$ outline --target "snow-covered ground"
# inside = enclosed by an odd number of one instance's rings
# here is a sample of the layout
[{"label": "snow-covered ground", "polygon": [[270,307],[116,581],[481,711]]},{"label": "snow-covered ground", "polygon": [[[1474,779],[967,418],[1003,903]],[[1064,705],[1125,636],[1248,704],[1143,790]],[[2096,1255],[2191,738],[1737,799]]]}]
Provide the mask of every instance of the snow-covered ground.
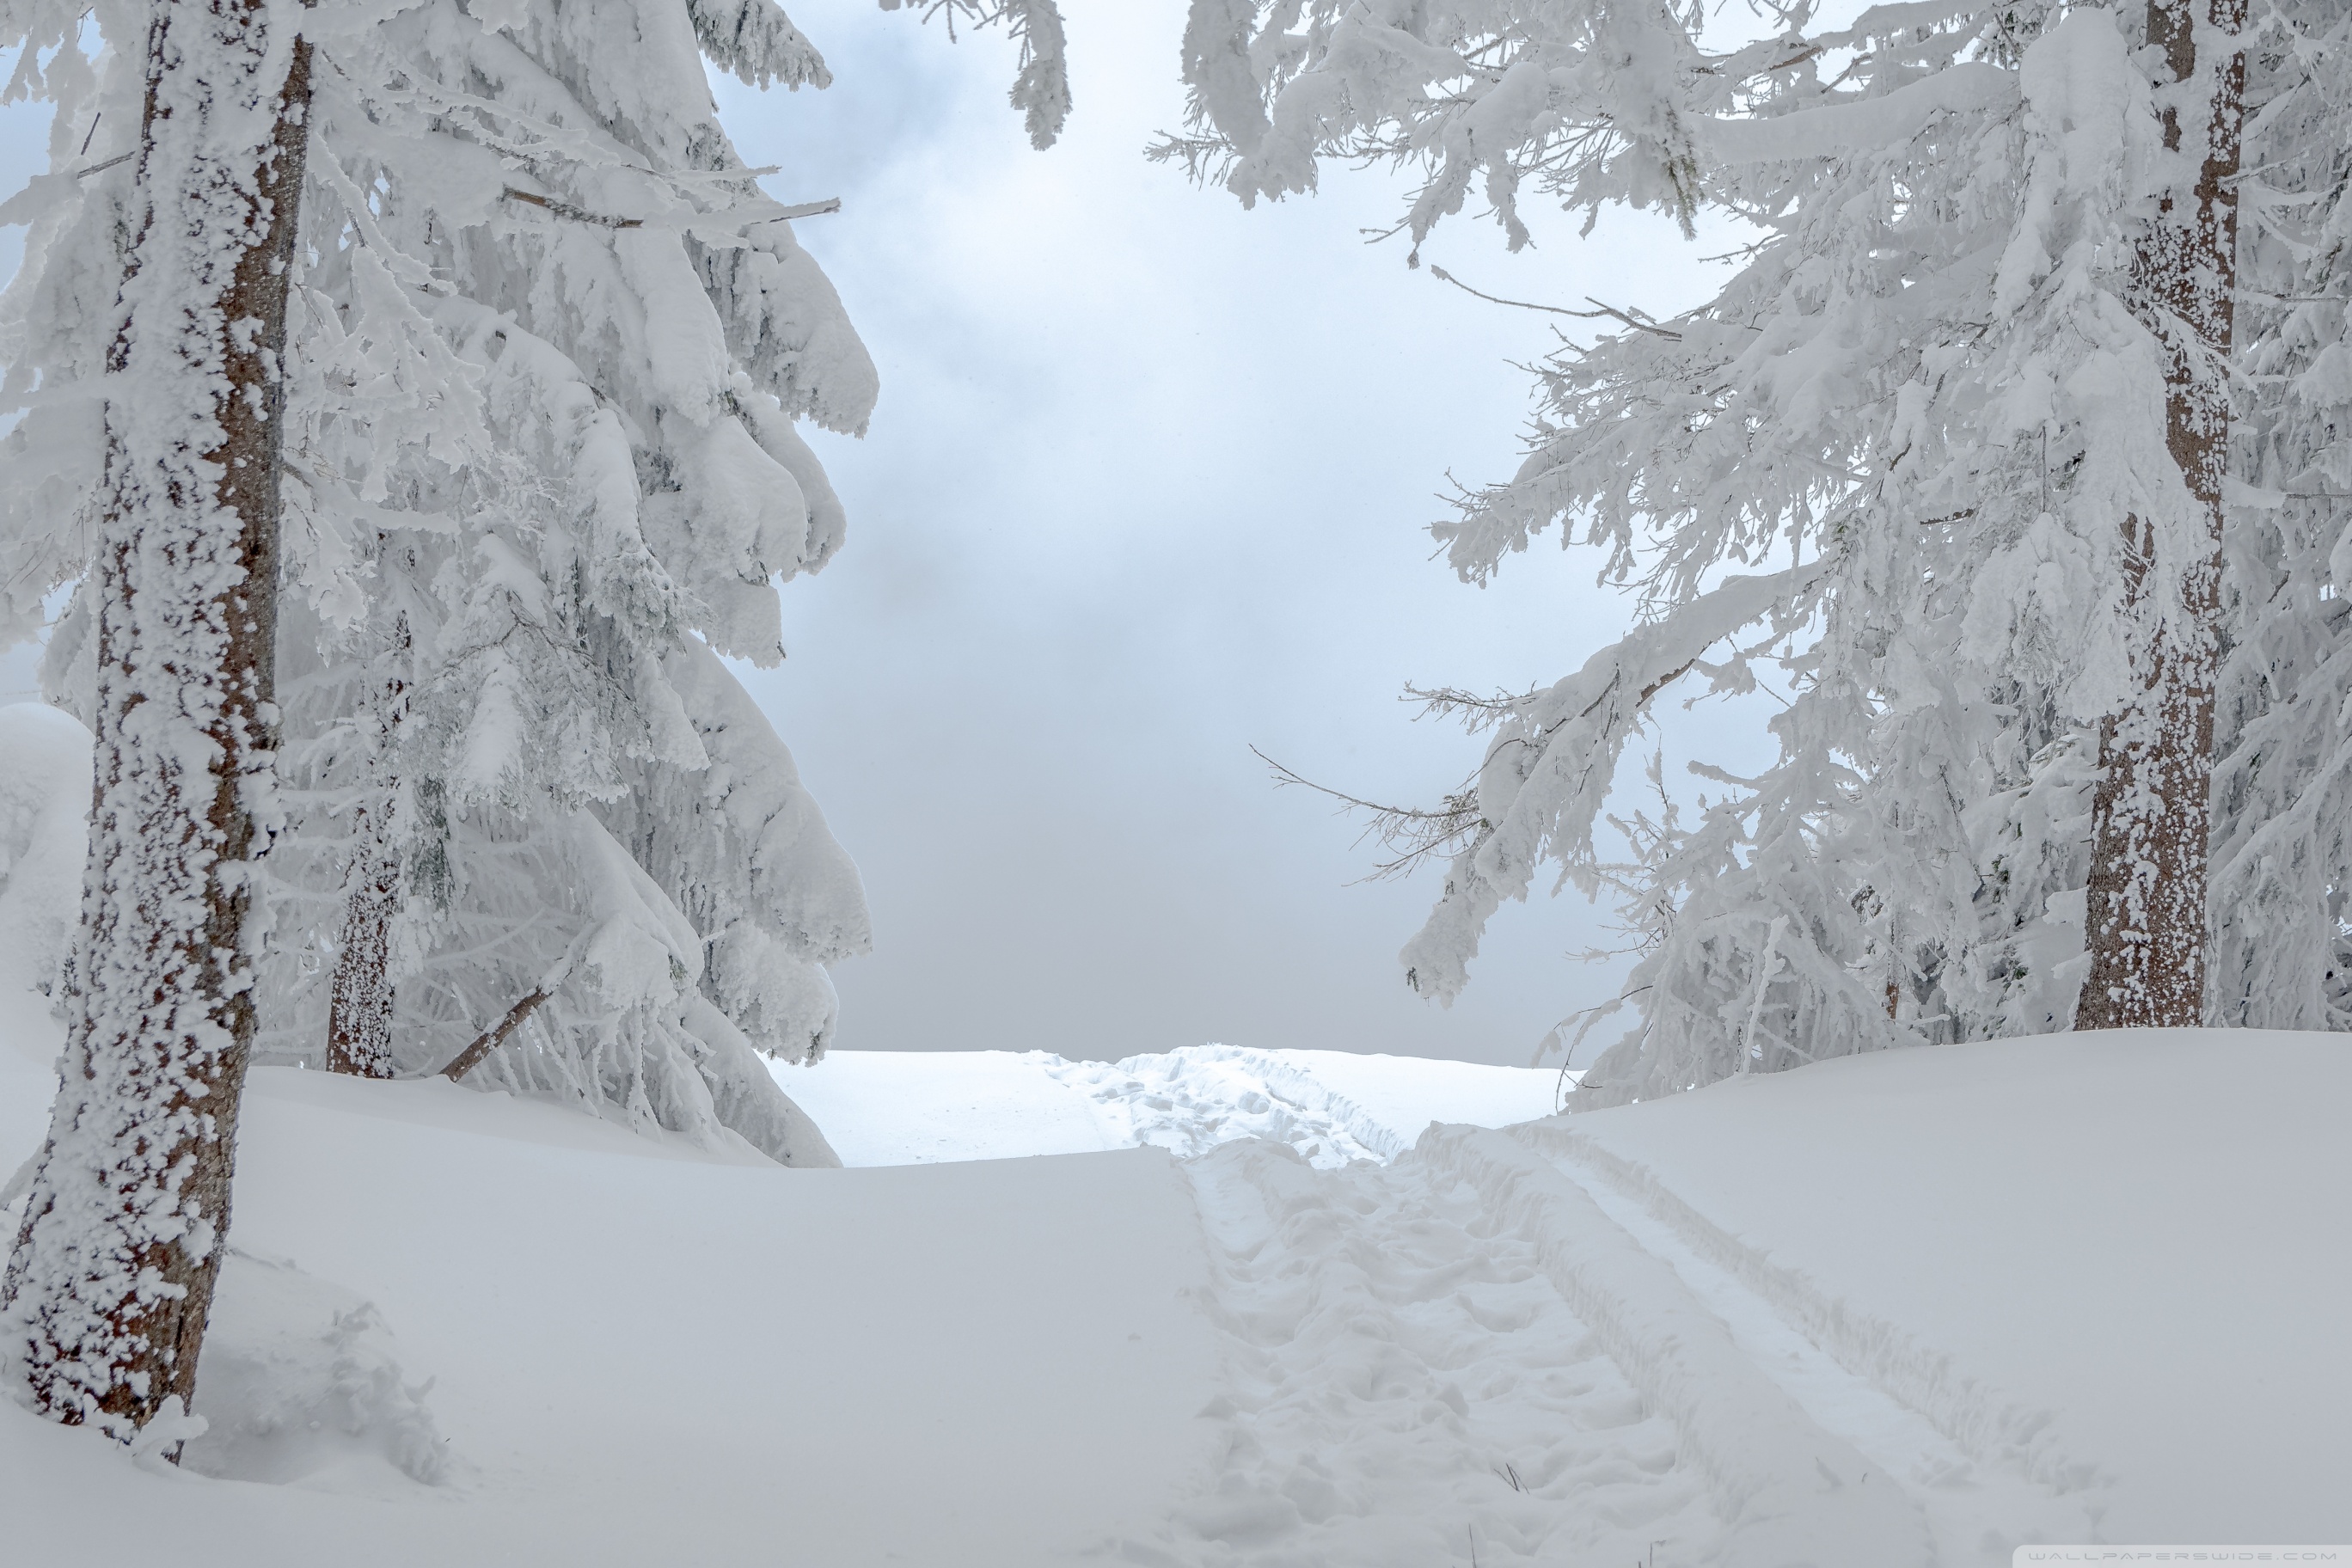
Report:
[{"label": "snow-covered ground", "polygon": [[[1556,1075],[1391,1058],[1208,1047],[1107,1066],[1027,1053],[848,1054],[780,1075],[853,1168],[787,1172],[652,1142],[565,1110],[426,1082],[373,1084],[264,1068],[249,1098],[229,1270],[197,1404],[213,1424],[179,1473],[0,1405],[0,1560],[120,1562],[163,1532],[187,1563],[796,1563],[817,1568],[1125,1563],[1168,1568],[2006,1564],[2021,1542],[2352,1539],[2352,1363],[2340,1327],[2352,1288],[2352,1048],[2324,1036],[2221,1034],[2066,1037],[1854,1058],[1580,1118],[1547,1121]],[[0,1168],[39,1139],[56,1028],[35,1000],[0,1013]]]}]

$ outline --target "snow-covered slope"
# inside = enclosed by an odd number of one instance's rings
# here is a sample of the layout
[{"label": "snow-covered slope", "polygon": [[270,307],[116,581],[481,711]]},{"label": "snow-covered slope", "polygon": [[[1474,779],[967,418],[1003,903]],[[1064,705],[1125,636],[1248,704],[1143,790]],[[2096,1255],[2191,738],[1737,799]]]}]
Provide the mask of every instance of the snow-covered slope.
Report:
[{"label": "snow-covered slope", "polygon": [[[2340,1348],[2352,1216],[2352,1051],[2334,1037],[2212,1033],[2048,1038],[1853,1058],[1578,1118],[1490,1128],[1547,1106],[1549,1076],[1392,1059],[1211,1048],[1106,1065],[1014,1054],[840,1057],[787,1079],[858,1170],[789,1171],[646,1139],[558,1107],[428,1081],[377,1084],[262,1068],[248,1100],[230,1263],[196,1404],[213,1424],[177,1473],[0,1405],[0,1561],[131,1561],[138,1540],[170,1534],[178,1561],[258,1568],[314,1561],[323,1542],[352,1563],[753,1562],[1041,1568],[1109,1561],[1171,1568],[1618,1567],[1638,1560],[1681,1568],[2000,1568],[2020,1543],[2352,1537],[2352,1362]],[[57,1029],[34,1000],[0,1013],[0,1167],[39,1138]],[[1415,1134],[1417,1108],[1461,1120]]]},{"label": "snow-covered slope", "polygon": [[[1029,1568],[1073,1561],[1160,1513],[1206,1445],[1217,1363],[1196,1302],[1208,1279],[1188,1184],[1168,1154],[1152,1149],[929,1169],[807,1171],[726,1163],[552,1107],[427,1081],[379,1084],[268,1068],[254,1073],[240,1153],[232,1259],[200,1384],[197,1411],[236,1430],[194,1445],[189,1462],[248,1479],[226,1481],[140,1466],[92,1434],[53,1427],[0,1399],[0,1562],[223,1564],[516,1564],[805,1563],[816,1568],[938,1564]],[[38,1040],[0,1017],[0,1159],[11,1166],[38,1135],[48,1092]],[[415,1452],[428,1433],[448,1458]]]},{"label": "snow-covered slope", "polygon": [[[2352,1292],[2352,1037],[2290,1032],[2134,1030],[2022,1038],[1848,1058],[1527,1130],[1521,1142],[1559,1165],[1646,1246],[1685,1251],[1739,1287],[1740,1311],[1786,1321],[1843,1369],[1923,1416],[1965,1468],[1949,1484],[1964,1492],[2000,1473],[2022,1473],[2081,1499],[2112,1539],[2352,1541],[2352,1360],[2344,1324]],[[1872,1418],[1830,1399],[1830,1425]]]}]

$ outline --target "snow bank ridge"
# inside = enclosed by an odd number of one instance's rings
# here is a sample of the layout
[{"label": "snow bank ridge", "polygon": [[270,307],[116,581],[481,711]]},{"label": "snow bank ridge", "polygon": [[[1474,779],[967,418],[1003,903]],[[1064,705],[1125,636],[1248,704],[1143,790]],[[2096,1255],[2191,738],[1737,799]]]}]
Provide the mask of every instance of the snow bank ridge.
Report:
[{"label": "snow bank ridge", "polygon": [[378,1495],[454,1481],[458,1468],[424,1401],[432,1384],[410,1385],[396,1357],[389,1329],[374,1305],[291,1264],[231,1248],[223,1265],[194,1403],[206,1429],[188,1442],[182,1460],[187,1469],[219,1478]]},{"label": "snow bank ridge", "polygon": [[1730,1273],[1808,1335],[1838,1363],[1922,1417],[1977,1463],[2009,1470],[2063,1494],[2098,1485],[2105,1479],[2095,1466],[2075,1460],[2062,1451],[2052,1412],[2021,1403],[1957,1369],[1950,1355],[1927,1348],[1895,1325],[1825,1295],[1801,1273],[1780,1265],[1713,1223],[1670,1190],[1649,1167],[1608,1150],[1585,1133],[1554,1124],[1530,1124],[1510,1130],[1508,1136],[1544,1154],[1574,1160],[1636,1202],[1702,1257]]}]

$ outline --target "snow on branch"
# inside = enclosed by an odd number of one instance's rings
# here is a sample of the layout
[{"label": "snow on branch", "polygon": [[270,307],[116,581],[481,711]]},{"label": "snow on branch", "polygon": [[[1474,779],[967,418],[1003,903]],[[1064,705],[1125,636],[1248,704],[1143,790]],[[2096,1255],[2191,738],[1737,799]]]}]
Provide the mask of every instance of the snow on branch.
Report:
[{"label": "snow on branch", "polygon": [[687,0],[697,38],[710,59],[746,85],[761,89],[777,82],[793,90],[805,85],[822,89],[831,85],[832,74],[818,51],[772,0]]},{"label": "snow on branch", "polygon": [[1663,689],[1696,667],[1707,647],[1763,619],[1790,620],[1828,573],[1823,562],[1766,575],[1736,577],[1595,654],[1577,674],[1496,710],[1496,731],[1474,788],[1476,823],[1470,830],[1465,803],[1455,833],[1471,830],[1471,841],[1455,855],[1443,895],[1423,926],[1400,955],[1414,990],[1449,1001],[1461,991],[1486,923],[1506,899],[1524,899],[1538,864],[1558,859],[1572,878],[1588,876],[1594,863],[1591,832],[1613,784],[1622,751]]},{"label": "snow on branch", "polygon": [[[919,9],[924,21],[943,15],[951,38],[959,17],[978,28],[1002,23],[1021,48],[1016,78],[1008,96],[1012,108],[1023,112],[1033,148],[1043,151],[1054,145],[1066,123],[1072,101],[1068,78],[1065,24],[1054,0],[913,0],[908,8]],[[898,10],[907,0],[880,0],[884,10]]]},{"label": "snow on branch", "polygon": [[2016,73],[1981,61],[1958,64],[1884,94],[1854,102],[1831,104],[1771,118],[1710,119],[1701,121],[1711,160],[1723,165],[1816,160],[1893,147],[1910,141],[1937,115],[1949,113],[2004,114],[2020,101]]}]

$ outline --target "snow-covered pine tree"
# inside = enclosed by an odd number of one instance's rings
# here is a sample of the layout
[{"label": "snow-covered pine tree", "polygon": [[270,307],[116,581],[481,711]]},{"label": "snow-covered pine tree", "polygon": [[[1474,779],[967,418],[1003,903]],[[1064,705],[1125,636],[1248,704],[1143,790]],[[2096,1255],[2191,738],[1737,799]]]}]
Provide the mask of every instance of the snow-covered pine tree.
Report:
[{"label": "snow-covered pine tree", "polygon": [[[840,510],[791,418],[862,428],[875,377],[835,297],[716,126],[698,48],[717,38],[755,79],[821,80],[823,66],[772,5],[741,9],[725,29],[677,5],[515,7],[501,20],[425,5],[323,48],[341,71],[319,105],[320,211],[341,216],[344,236],[315,238],[298,337],[309,348],[294,415],[296,504],[327,549],[310,583],[316,656],[288,685],[297,813],[279,875],[316,947],[283,946],[273,972],[271,1050],[312,1058],[320,1037],[375,1041],[375,1070],[431,1071],[529,995],[549,998],[475,1076],[709,1141],[736,1133],[787,1163],[828,1157],[759,1062],[754,1047],[801,1060],[822,1047],[834,1011],[822,964],[863,949],[866,918],[856,879],[768,726],[705,645],[769,662],[781,654],[774,578],[821,566],[840,539]],[[698,861],[633,826],[677,815],[677,841],[728,847]],[[335,582],[343,562],[373,579],[355,595]],[[378,890],[395,881],[405,897],[397,921]],[[376,267],[429,283],[385,289]]]},{"label": "snow-covered pine tree", "polygon": [[[825,1158],[757,1058],[821,1053],[835,1009],[823,965],[866,946],[863,896],[772,731],[714,654],[781,657],[777,579],[821,566],[841,541],[842,509],[793,422],[862,430],[876,377],[829,285],[716,124],[703,58],[752,84],[824,85],[827,68],[772,0],[607,0],[602,4],[423,4],[320,11],[308,24],[320,59],[289,363],[288,587],[280,655],[287,819],[269,865],[276,935],[260,973],[261,1056],[385,1075],[432,1070],[543,985],[551,997],[473,1077],[710,1142],[740,1135],[780,1159]],[[83,183],[54,176],[5,313],[26,416],[4,454],[16,506],[0,531],[20,632],[47,586],[79,575],[86,546],[69,527],[91,476],[68,437],[87,399],[87,296],[106,287],[108,220]],[[65,49],[27,87],[58,99],[58,167],[115,114],[121,63]],[[1024,42],[1013,104],[1047,141],[1066,111],[1058,17],[1043,0],[1006,16]],[[86,713],[91,691],[89,604],[78,601],[50,641],[52,692]]]},{"label": "snow-covered pine tree", "polygon": [[2222,604],[2226,627],[2218,678],[2211,870],[2214,942],[2207,990],[2208,1020],[2221,1026],[2352,1029],[2352,927],[2345,919],[2352,869],[2352,718],[2343,696],[2352,686],[2352,370],[2347,302],[2352,292],[2352,134],[2344,122],[2352,100],[2352,12],[2313,4],[2254,27],[2248,55],[2246,144],[2238,192],[2236,417],[2223,536]]},{"label": "snow-covered pine tree", "polygon": [[[175,1458],[227,1230],[238,1106],[254,1033],[252,898],[271,821],[283,347],[311,61],[287,22],[294,7],[258,0],[169,0],[117,35],[140,39],[129,166],[89,202],[112,218],[121,263],[84,299],[106,347],[79,362],[103,389],[102,463],[86,600],[94,601],[96,794],[61,1084],[0,1295],[7,1364],[39,1412],[130,1441],[160,1418],[159,1447]],[[28,44],[20,74],[44,45],[71,54],[79,5],[17,6]],[[70,64],[60,73],[70,94],[85,85]]]},{"label": "snow-covered pine tree", "polygon": [[[1597,0],[1391,8],[1200,0],[1185,40],[1193,132],[1161,149],[1249,200],[1311,190],[1324,158],[1391,158],[1424,171],[1404,223],[1416,244],[1475,191],[1519,247],[1531,189],[1597,220],[1611,204],[1719,214],[1754,231],[1737,272],[1713,301],[1669,321],[1605,309],[1612,333],[1558,352],[1543,368],[1544,416],[1525,464],[1436,529],[1460,574],[1477,582],[1549,526],[1605,551],[1604,576],[1638,596],[1639,629],[1550,689],[1497,700],[1440,697],[1493,735],[1477,778],[1443,810],[1390,821],[1412,848],[1451,857],[1444,896],[1403,955],[1410,981],[1443,999],[1460,990],[1486,921],[1549,861],[1586,893],[1614,893],[1643,955],[1621,999],[1641,1020],[1588,1074],[1582,1101],[1602,1104],[1906,1039],[1969,1038],[2068,1026],[2093,963],[2116,1011],[2083,1022],[2196,1022],[2185,954],[2203,952],[2199,773],[2210,682],[2196,660],[2227,648],[2219,875],[2263,886],[2267,923],[2306,922],[2293,948],[2221,934],[2232,1018],[2318,1017],[2340,946],[2341,857],[2319,826],[2344,671],[2328,664],[2340,620],[2316,561],[2344,523],[2313,482],[2336,458],[2335,166],[2343,17],[2321,5],[2277,6],[2241,39],[2231,4],[2087,5],[1954,0],[1872,8],[1847,27],[1814,28],[1811,5],[1777,8],[1769,37],[1715,47],[1702,8]],[[1605,856],[1595,833],[1649,706],[1689,676],[1718,692],[1750,689],[1765,660],[1789,690],[1776,763],[1752,780],[1693,764],[1715,784],[1696,810],[1624,816],[1630,863]],[[2212,592],[2227,320],[2225,172],[2242,50],[2252,52],[2242,164],[2277,185],[2248,208],[2277,299],[2239,362],[2279,361],[2275,380],[2242,389],[2278,474],[2277,529],[2232,506],[2229,576]],[[2253,847],[2286,836],[2302,864],[2273,866]],[[2085,898],[2097,887],[2101,941],[2085,952]],[[2273,630],[2274,594],[2312,605]],[[2121,869],[2142,855],[2163,868],[2151,880]]]}]

